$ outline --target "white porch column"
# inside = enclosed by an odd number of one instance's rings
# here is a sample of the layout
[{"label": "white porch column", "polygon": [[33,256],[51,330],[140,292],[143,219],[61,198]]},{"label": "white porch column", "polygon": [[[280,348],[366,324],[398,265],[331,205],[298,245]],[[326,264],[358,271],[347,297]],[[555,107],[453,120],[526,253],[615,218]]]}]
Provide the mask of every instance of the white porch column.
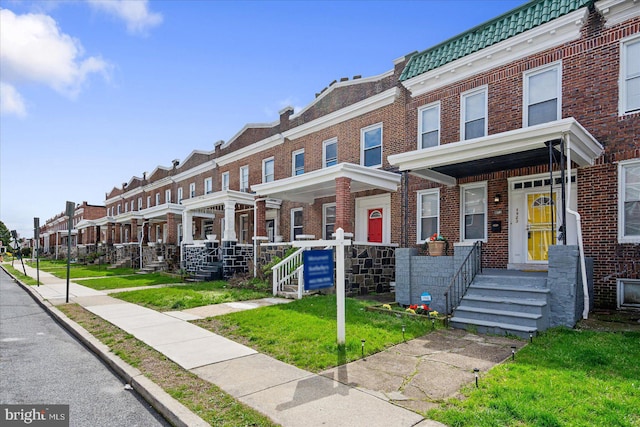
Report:
[{"label": "white porch column", "polygon": [[233,241],[237,240],[235,230],[235,209],[236,201],[224,201],[225,223],[225,228],[223,234],[222,240],[229,241]]},{"label": "white porch column", "polygon": [[185,209],[182,214],[183,238],[183,243],[188,244],[193,243],[193,224],[192,226],[193,218],[193,214],[189,211]]}]

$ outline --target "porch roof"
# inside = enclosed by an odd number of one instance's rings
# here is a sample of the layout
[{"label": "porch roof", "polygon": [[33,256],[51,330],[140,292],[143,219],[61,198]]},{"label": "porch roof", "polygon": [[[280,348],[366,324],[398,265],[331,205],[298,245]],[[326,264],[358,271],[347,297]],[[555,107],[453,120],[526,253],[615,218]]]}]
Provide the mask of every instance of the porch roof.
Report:
[{"label": "porch roof", "polygon": [[336,196],[336,186],[335,182],[337,178],[345,177],[351,179],[351,193],[369,190],[379,189],[392,192],[396,191],[402,177],[396,173],[349,163],[340,163],[340,164],[291,177],[263,184],[253,185],[252,189],[260,196],[273,197],[284,200],[300,202],[311,203],[316,199],[325,197]]},{"label": "porch roof", "polygon": [[215,206],[223,206],[227,202],[250,206],[254,206],[255,203],[254,194],[232,190],[224,190],[222,191],[214,192],[212,193],[187,199],[183,199],[181,203],[186,211],[196,211],[206,209]]},{"label": "porch roof", "polygon": [[478,174],[549,163],[549,143],[556,151],[560,149],[558,143],[564,137],[569,137],[571,153],[571,160],[579,166],[591,165],[603,152],[603,146],[573,117],[465,141],[450,143],[389,156],[388,160],[390,164],[398,166],[400,171],[408,171],[412,174],[441,184],[455,185],[457,179]]}]

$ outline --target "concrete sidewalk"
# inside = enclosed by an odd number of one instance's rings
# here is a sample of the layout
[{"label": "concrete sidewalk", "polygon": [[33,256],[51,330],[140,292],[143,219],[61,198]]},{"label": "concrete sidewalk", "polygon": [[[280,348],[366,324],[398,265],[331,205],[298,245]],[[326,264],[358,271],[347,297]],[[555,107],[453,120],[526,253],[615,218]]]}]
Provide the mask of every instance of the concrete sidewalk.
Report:
[{"label": "concrete sidewalk", "polygon": [[[522,342],[496,338],[481,337],[461,331],[441,331],[401,344],[368,358],[329,370],[318,375],[284,363],[192,324],[186,321],[285,301],[273,298],[247,302],[203,307],[177,312],[159,312],[109,297],[105,292],[93,290],[71,282],[70,287],[70,300],[126,331],[205,380],[215,384],[235,398],[259,411],[283,426],[421,426],[439,426],[443,425],[424,418],[414,411],[424,411],[435,405],[434,401],[455,395],[461,386],[474,380],[473,368],[486,370],[510,356],[512,345],[523,346]],[[40,278],[43,285],[29,288],[54,304],[65,303],[66,281],[41,271]],[[35,269],[27,268],[27,274],[35,278]]]},{"label": "concrete sidewalk", "polygon": [[[171,314],[162,313],[112,298],[102,292],[93,290],[71,282],[69,299],[126,331],[165,355],[184,368],[215,384],[235,398],[265,414],[275,422],[285,426],[319,426],[323,425],[376,426],[421,426],[436,425],[416,413],[395,405],[377,396],[326,377],[308,372],[286,364],[192,324]],[[66,280],[56,278],[47,272],[40,272],[41,286],[33,286],[29,288],[54,304],[63,303],[66,298]],[[35,270],[26,266],[28,275],[35,278]]]}]

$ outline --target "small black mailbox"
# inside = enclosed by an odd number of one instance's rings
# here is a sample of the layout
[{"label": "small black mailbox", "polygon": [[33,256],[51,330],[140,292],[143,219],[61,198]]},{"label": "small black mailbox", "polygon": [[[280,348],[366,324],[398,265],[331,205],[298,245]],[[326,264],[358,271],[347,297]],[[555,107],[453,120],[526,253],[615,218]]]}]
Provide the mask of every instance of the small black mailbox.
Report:
[{"label": "small black mailbox", "polygon": [[492,221],[491,224],[491,232],[501,232],[501,221]]}]

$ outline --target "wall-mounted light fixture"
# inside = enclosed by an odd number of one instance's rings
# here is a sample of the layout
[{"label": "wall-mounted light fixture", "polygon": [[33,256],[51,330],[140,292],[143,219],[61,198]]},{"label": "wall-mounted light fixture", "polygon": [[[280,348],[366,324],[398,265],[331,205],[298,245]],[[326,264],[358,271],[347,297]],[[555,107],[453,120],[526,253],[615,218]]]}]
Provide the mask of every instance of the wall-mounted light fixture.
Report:
[{"label": "wall-mounted light fixture", "polygon": [[501,199],[501,195],[499,194],[495,194],[494,199],[494,203],[496,203],[496,204],[500,203]]}]

